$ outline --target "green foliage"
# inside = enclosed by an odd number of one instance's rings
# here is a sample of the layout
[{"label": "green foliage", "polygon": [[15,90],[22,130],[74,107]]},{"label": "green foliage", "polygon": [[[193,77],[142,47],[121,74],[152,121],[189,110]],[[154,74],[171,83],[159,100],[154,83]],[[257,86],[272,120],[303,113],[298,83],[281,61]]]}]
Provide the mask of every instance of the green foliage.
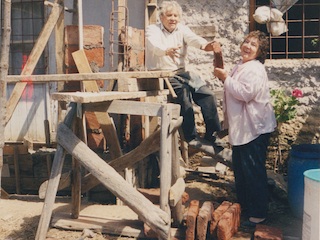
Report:
[{"label": "green foliage", "polygon": [[299,90],[293,90],[296,91],[300,91],[301,95],[297,96],[296,94],[288,95],[286,93],[283,89],[272,89],[270,92],[272,99],[272,103],[274,108],[276,119],[279,123],[283,123],[288,121],[292,119],[296,116],[297,111],[297,107],[299,103],[297,97],[301,97],[302,95],[301,91]]},{"label": "green foliage", "polygon": [[318,43],[319,43],[319,39],[317,38],[314,39],[313,40],[312,38],[311,43],[313,47],[317,47]]}]

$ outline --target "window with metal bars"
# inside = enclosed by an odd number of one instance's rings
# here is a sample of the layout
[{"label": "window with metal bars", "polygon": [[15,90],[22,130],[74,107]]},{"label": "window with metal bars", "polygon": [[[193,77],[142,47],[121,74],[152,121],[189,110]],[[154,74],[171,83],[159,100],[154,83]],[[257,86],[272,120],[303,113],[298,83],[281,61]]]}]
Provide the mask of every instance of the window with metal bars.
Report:
[{"label": "window with metal bars", "polygon": [[[11,40],[10,49],[9,72],[10,75],[17,75],[21,74],[22,67],[23,67],[41,31],[44,24],[44,4],[43,0],[12,0],[11,23]],[[45,54],[42,55],[37,64],[33,74],[44,74],[46,71],[46,67]],[[1,12],[1,20],[3,17],[3,12]]]},{"label": "window with metal bars", "polygon": [[[299,0],[284,13],[283,16],[289,30],[279,36],[273,36],[267,32],[266,24],[260,24],[254,21],[252,16],[257,8],[261,6],[267,6],[274,7],[272,3],[274,1],[264,0],[250,0],[250,31],[255,30],[260,30],[268,34],[270,41],[270,48],[268,56],[269,59],[289,59],[298,58],[302,59],[307,58],[320,58],[320,25],[319,21],[320,9],[320,4],[319,0]],[[290,1],[283,0],[281,4],[288,5]]]}]

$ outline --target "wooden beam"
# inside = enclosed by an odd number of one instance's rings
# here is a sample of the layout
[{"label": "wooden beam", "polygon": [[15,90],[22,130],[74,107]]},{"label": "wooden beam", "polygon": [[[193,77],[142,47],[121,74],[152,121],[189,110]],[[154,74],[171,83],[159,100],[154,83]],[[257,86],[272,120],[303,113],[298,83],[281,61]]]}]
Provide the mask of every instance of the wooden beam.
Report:
[{"label": "wooden beam", "polygon": [[[180,226],[181,222],[182,224],[183,217],[184,207],[182,204],[182,195],[185,189],[185,185],[184,181],[181,177],[180,168],[180,164],[181,154],[179,148],[178,131],[173,131],[172,134],[173,137],[172,142],[172,187],[170,188],[169,197],[169,203],[172,208],[172,215],[173,223],[171,223],[175,226]],[[181,116],[181,122],[183,119]],[[183,190],[183,192],[179,191]]]},{"label": "wooden beam", "polygon": [[[101,103],[97,104],[84,104],[84,109],[89,110],[93,110],[96,112],[107,112],[115,114],[128,114],[133,115],[150,116],[159,117],[161,116],[160,111],[161,113],[161,103],[149,102],[143,102],[127,100],[114,100],[105,105],[103,107]],[[180,105],[168,103],[168,108],[169,106],[171,110],[173,115],[172,116],[173,119],[177,119],[181,116],[179,116],[180,110]]]},{"label": "wooden beam", "polygon": [[[120,157],[109,162],[109,165],[113,167],[118,172],[122,171],[126,168],[129,168],[148,156],[153,153],[159,151],[160,147],[160,130],[156,130],[158,131],[153,132],[149,137],[142,141],[140,145],[128,153],[121,156]],[[87,173],[82,180],[82,184],[81,188],[83,193],[88,191],[100,183],[91,173]],[[71,185],[71,177],[69,172],[62,177],[59,185],[58,190],[61,190]],[[39,196],[42,200],[45,196],[45,192],[47,187],[47,181],[40,185],[39,192]],[[174,125],[173,131],[176,131],[181,125],[181,121],[172,121],[170,125]]]},{"label": "wooden beam", "polygon": [[167,105],[163,105],[161,112],[161,122],[160,145],[161,147],[159,152],[160,154],[160,208],[163,210],[171,217],[171,211],[169,203],[169,191],[171,186],[172,172],[172,135],[169,131],[170,127],[170,122],[172,118],[171,116],[171,112]]},{"label": "wooden beam", "polygon": [[[171,186],[169,193],[169,202],[172,207],[176,206],[179,201],[180,201],[185,190],[185,184],[184,179],[180,177],[181,178],[178,178],[176,182]],[[180,206],[181,208],[181,205]]]},{"label": "wooden beam", "polygon": [[9,199],[10,195],[3,189],[1,188],[0,198],[3,199]]},{"label": "wooden beam", "polygon": [[124,180],[122,176],[118,173],[102,159],[97,156],[88,146],[75,136],[71,130],[64,124],[58,126],[57,142],[62,145],[64,149],[81,162],[84,167],[88,170],[105,186],[116,196],[132,209],[132,210],[138,214],[140,218],[150,226],[158,235],[160,239],[168,239],[168,235],[170,230],[170,226],[171,222],[168,214],[154,205],[140,193]]},{"label": "wooden beam", "polygon": [[[147,91],[131,92],[119,92],[114,91],[110,92],[101,92],[97,93],[87,92],[76,92],[58,93],[54,93],[51,95],[52,99],[60,101],[72,102],[83,103],[95,103],[111,101],[123,99],[133,99],[141,97],[154,96],[158,94],[159,95],[162,93],[167,93],[167,91],[153,91],[145,92]],[[88,107],[86,110],[90,109]]]},{"label": "wooden beam", "polygon": [[5,107],[6,103],[7,89],[7,85],[6,78],[8,74],[9,64],[10,39],[11,33],[11,0],[6,0],[8,1],[4,1],[3,18],[3,24],[1,44],[0,71],[0,190],[1,188],[0,196],[1,198],[1,193],[5,194],[5,190],[2,190],[1,185],[3,161],[3,150],[5,142],[5,127],[6,123],[5,121],[6,109]]},{"label": "wooden beam", "polygon": [[[31,75],[34,70],[43,51],[52,32],[54,27],[58,21],[62,8],[59,4],[53,3],[53,7],[48,19],[40,33],[38,38],[29,56],[26,64],[22,71],[21,75]],[[6,125],[10,119],[12,115],[27,84],[27,82],[18,82],[15,86],[6,105],[7,109],[5,123],[6,121]]]},{"label": "wooden beam", "polygon": [[[45,240],[46,236],[49,226],[51,218],[54,205],[55,199],[61,176],[63,164],[64,163],[65,151],[62,146],[58,144],[56,152],[54,157],[53,164],[47,190],[46,192],[46,196],[43,207],[37,230],[35,240]],[[70,127],[74,118],[76,110],[76,103],[71,103],[69,110],[64,121],[65,125]]]},{"label": "wooden beam", "polygon": [[109,72],[87,73],[63,74],[57,74],[35,75],[30,74],[26,75],[10,75],[6,77],[7,83],[14,83],[24,81],[26,78],[34,83],[41,82],[39,83],[46,82],[53,82],[76,81],[87,81],[100,79],[105,80],[110,80],[122,78],[123,79],[128,78],[147,79],[158,81],[158,78],[172,77],[177,73],[174,71],[134,71],[130,72]]}]

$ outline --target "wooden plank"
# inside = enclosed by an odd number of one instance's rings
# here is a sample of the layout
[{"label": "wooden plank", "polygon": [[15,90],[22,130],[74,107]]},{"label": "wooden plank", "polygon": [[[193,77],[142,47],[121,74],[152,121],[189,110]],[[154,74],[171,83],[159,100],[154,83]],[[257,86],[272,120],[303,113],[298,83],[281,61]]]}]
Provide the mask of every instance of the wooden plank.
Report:
[{"label": "wooden plank", "polygon": [[3,154],[6,155],[13,155],[16,149],[19,153],[20,154],[29,154],[28,149],[25,145],[21,144],[6,144],[3,149]]},{"label": "wooden plank", "polygon": [[3,161],[3,150],[5,142],[5,127],[6,123],[5,120],[6,110],[4,107],[6,103],[7,97],[7,85],[6,78],[8,73],[9,63],[10,40],[11,32],[11,1],[5,1],[4,3],[3,16],[1,44],[0,68],[0,187],[1,191],[0,193],[0,197],[2,196],[6,197],[6,192],[2,189],[1,184],[2,175]]},{"label": "wooden plank", "polygon": [[138,220],[132,219],[113,219],[97,217],[96,215],[81,215],[81,213],[77,219],[70,219],[69,213],[59,213],[54,215],[52,222],[52,226],[57,228],[61,228],[67,230],[72,230],[81,231],[84,229],[91,229],[91,230],[107,234],[113,234],[121,236],[133,237],[138,238],[144,238],[145,236],[143,229],[143,222]]},{"label": "wooden plank", "polygon": [[[140,239],[148,239],[144,232],[144,226],[143,222],[137,219],[137,217],[132,217],[131,209],[126,206],[119,206],[111,205],[113,206],[101,205],[93,205],[85,208],[86,211],[81,211],[78,219],[70,219],[70,214],[63,212],[58,212],[53,214],[52,222],[52,226],[56,228],[68,230],[79,231],[86,229],[90,229],[96,232],[100,232],[104,234],[108,234]],[[181,229],[177,228],[170,228],[172,240],[177,239],[184,239],[184,233]],[[116,215],[121,217],[116,217],[112,215],[113,211],[118,213]],[[152,238],[156,238],[158,237],[154,234]],[[127,213],[123,217],[121,213]]]},{"label": "wooden plank", "polygon": [[[180,158],[181,156],[179,148],[178,132],[177,129],[174,131],[172,131],[173,136],[172,137],[172,184],[173,184],[169,192],[169,203],[172,208],[172,212],[173,226],[180,226],[182,222],[183,218],[183,215],[184,207],[182,204],[182,195],[185,189],[185,183],[183,179],[182,177],[181,179],[180,166]],[[181,116],[181,121],[180,126],[182,123],[183,118]],[[183,188],[183,192],[178,192]]]},{"label": "wooden plank", "polygon": [[15,177],[16,189],[16,193],[19,194],[21,193],[20,176],[19,158],[19,156],[18,147],[13,148],[15,149],[14,154],[14,163]]},{"label": "wooden plank", "polygon": [[[65,152],[62,146],[58,144],[54,159],[51,173],[46,194],[46,197],[44,203],[36,234],[35,240],[45,240],[51,218],[55,200],[56,195],[60,179],[65,156]],[[67,126],[71,126],[76,110],[76,104],[71,102],[70,106],[69,111],[63,123]]]},{"label": "wooden plank", "polygon": [[[134,149],[128,153],[123,155],[120,157],[109,162],[109,165],[113,167],[118,172],[122,171],[126,168],[130,168],[131,167],[154,152],[159,151],[160,147],[160,129],[151,134],[148,138],[141,142],[141,144]],[[96,186],[100,183],[90,172],[82,180],[82,193],[84,193]],[[67,174],[62,177],[63,181],[61,180],[58,190],[61,190],[69,186],[70,186],[71,182],[70,175]],[[174,121],[170,124],[175,124],[174,128],[179,128],[182,123],[178,121],[176,122]],[[46,187],[45,182],[40,186]],[[42,192],[46,191],[43,188],[41,191]]]},{"label": "wooden plank", "polygon": [[2,188],[1,187],[1,191],[0,198],[3,199],[9,199],[10,195]]},{"label": "wooden plank", "polygon": [[155,95],[159,92],[150,92],[152,93],[144,92],[118,92],[115,91],[111,92],[101,92],[97,93],[87,92],[76,92],[58,93],[54,93],[51,95],[54,100],[70,102],[85,103],[94,103],[108,101],[116,100],[133,99],[141,97],[144,97],[148,95]]},{"label": "wooden plank", "polygon": [[[83,49],[83,23],[82,4],[82,0],[78,0],[78,22],[79,44],[79,50],[72,53],[73,58],[79,73],[93,73],[85,53]],[[72,193],[71,214],[73,218],[78,218],[80,210],[81,202],[81,175],[80,170],[81,166],[77,159],[73,158],[72,170],[73,169]],[[81,81],[81,87],[82,91],[91,92],[99,92],[99,88],[96,81]],[[82,135],[82,139],[87,142],[86,138]],[[82,119],[84,119],[84,115],[83,113]],[[79,130],[75,130],[79,134]],[[110,116],[107,114],[107,119]],[[80,127],[78,123],[78,128]]]},{"label": "wooden plank", "polygon": [[[71,171],[61,174],[60,180],[59,181],[59,185],[57,191],[64,189],[70,186],[71,184]],[[48,180],[44,182],[40,185],[40,187],[38,192],[39,198],[40,199],[44,199],[46,195],[46,192],[48,185],[49,180]]]},{"label": "wooden plank", "polygon": [[169,203],[169,191],[171,186],[172,172],[172,135],[169,131],[170,127],[171,116],[171,112],[167,105],[163,105],[161,112],[160,145],[160,184],[160,208],[166,212],[171,217],[171,211]]},{"label": "wooden plank", "polygon": [[72,81],[87,81],[99,79],[106,80],[112,80],[121,78],[125,79],[126,78],[131,78],[142,79],[150,79],[150,81],[158,81],[158,78],[172,77],[177,73],[174,71],[134,71],[130,72],[107,72],[89,73],[57,74],[35,75],[28,74],[23,76],[15,75],[10,75],[6,77],[7,83],[14,83],[24,81],[26,78],[34,83],[41,82],[51,82]]},{"label": "wooden plank", "polygon": [[[76,64],[79,73],[92,73],[92,71],[85,53],[83,49],[80,49],[80,50],[73,52],[72,55]],[[96,81],[91,80],[89,81],[84,81],[80,83],[82,83],[84,88],[83,90],[87,92],[99,92],[99,88],[96,82]]]},{"label": "wooden plank", "polygon": [[177,98],[177,96],[168,78],[163,78],[169,90],[169,91],[173,98]]},{"label": "wooden plank", "polygon": [[169,194],[169,202],[172,207],[176,206],[179,201],[180,201],[185,190],[185,183],[184,179],[180,177],[180,179],[179,177],[175,183],[174,183],[170,189]]},{"label": "wooden plank", "polygon": [[[25,76],[27,75],[31,75],[34,70],[39,59],[55,26],[59,18],[62,8],[59,4],[54,3],[49,17],[40,33],[38,38],[30,54],[26,64],[22,71],[21,75]],[[26,86],[27,82],[18,82],[15,86],[6,105],[6,109],[7,109],[5,122],[8,123],[13,113]]]},{"label": "wooden plank", "polygon": [[152,24],[155,24],[157,20],[157,0],[149,0],[147,1],[146,1],[145,18],[145,29],[148,25]]},{"label": "wooden plank", "polygon": [[158,235],[160,239],[168,239],[168,236],[171,222],[168,214],[155,206],[127,182],[113,168],[100,158],[78,138],[72,132],[65,124],[60,124],[58,130],[57,139],[58,143],[62,145],[64,149],[81,162],[83,166],[97,178],[105,186],[116,196],[138,214],[140,218],[150,226]]},{"label": "wooden plank", "polygon": [[[110,154],[112,159],[116,159],[122,155],[122,152],[118,138],[116,129],[111,117],[108,116],[106,112],[95,112],[95,114],[102,130],[104,135],[107,140],[107,144],[109,147]],[[105,116],[107,115],[108,117]]]},{"label": "wooden plank", "polygon": [[[95,114],[100,124],[105,137],[107,140],[107,144],[114,158],[118,157],[122,155],[122,151],[120,145],[116,130],[108,113],[106,112],[97,112]],[[79,72],[82,73],[91,73],[92,71],[90,67],[86,56],[82,48],[81,50],[77,51],[72,54]],[[99,88],[96,81],[86,81],[82,82],[84,90],[87,92],[99,93]]]},{"label": "wooden plank", "polygon": [[[61,11],[61,13],[55,26],[55,51],[56,69],[56,73],[61,74],[65,73],[64,72],[64,67],[63,69],[64,63],[64,11]],[[58,86],[58,90],[60,90],[64,88],[62,86]],[[65,1],[60,1],[60,3],[62,6],[63,8],[64,2]]]},{"label": "wooden plank", "polygon": [[[114,100],[104,104],[99,103],[93,104],[85,104],[83,108],[86,110],[93,110],[96,112],[103,112],[107,111],[108,113],[121,114],[125,114],[145,116],[150,116],[161,117],[160,112],[162,104],[153,102],[144,102],[125,100]],[[180,109],[180,105],[169,103],[166,105],[170,106],[172,113],[172,119],[179,119]],[[175,124],[172,125],[175,126]]]}]

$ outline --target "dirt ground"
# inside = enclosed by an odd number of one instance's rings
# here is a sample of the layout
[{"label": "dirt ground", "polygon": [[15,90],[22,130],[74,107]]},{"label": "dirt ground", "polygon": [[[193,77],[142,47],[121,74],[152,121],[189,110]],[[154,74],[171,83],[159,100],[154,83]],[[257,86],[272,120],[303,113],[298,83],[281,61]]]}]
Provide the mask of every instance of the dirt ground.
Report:
[{"label": "dirt ground", "polygon": [[[0,199],[0,240],[28,240],[35,239],[35,237],[43,205],[43,201],[39,201],[36,196],[18,196],[12,195],[10,199]],[[236,202],[234,184],[232,171],[228,170],[223,174],[214,175],[201,172],[187,171],[186,178],[186,191],[189,195],[191,200],[199,200],[201,203],[205,201],[212,201],[216,207],[223,201],[227,200],[231,202]],[[291,240],[297,240],[301,239],[302,220],[296,218],[292,215],[288,205],[285,192],[275,185],[270,184],[270,197],[269,216],[266,225],[273,226],[281,229],[283,233],[284,239]],[[47,235],[47,239],[56,240],[76,240],[93,239],[97,240],[108,239],[134,239],[134,238],[106,235],[100,233],[96,233],[91,237],[85,237],[81,231],[73,231],[50,228]],[[254,230],[240,227],[239,231],[232,239],[242,240],[247,239],[251,239]],[[57,198],[55,205],[55,210],[68,212],[70,199],[66,198]],[[191,171],[204,164],[198,159],[203,159],[201,154],[190,160]]]}]

